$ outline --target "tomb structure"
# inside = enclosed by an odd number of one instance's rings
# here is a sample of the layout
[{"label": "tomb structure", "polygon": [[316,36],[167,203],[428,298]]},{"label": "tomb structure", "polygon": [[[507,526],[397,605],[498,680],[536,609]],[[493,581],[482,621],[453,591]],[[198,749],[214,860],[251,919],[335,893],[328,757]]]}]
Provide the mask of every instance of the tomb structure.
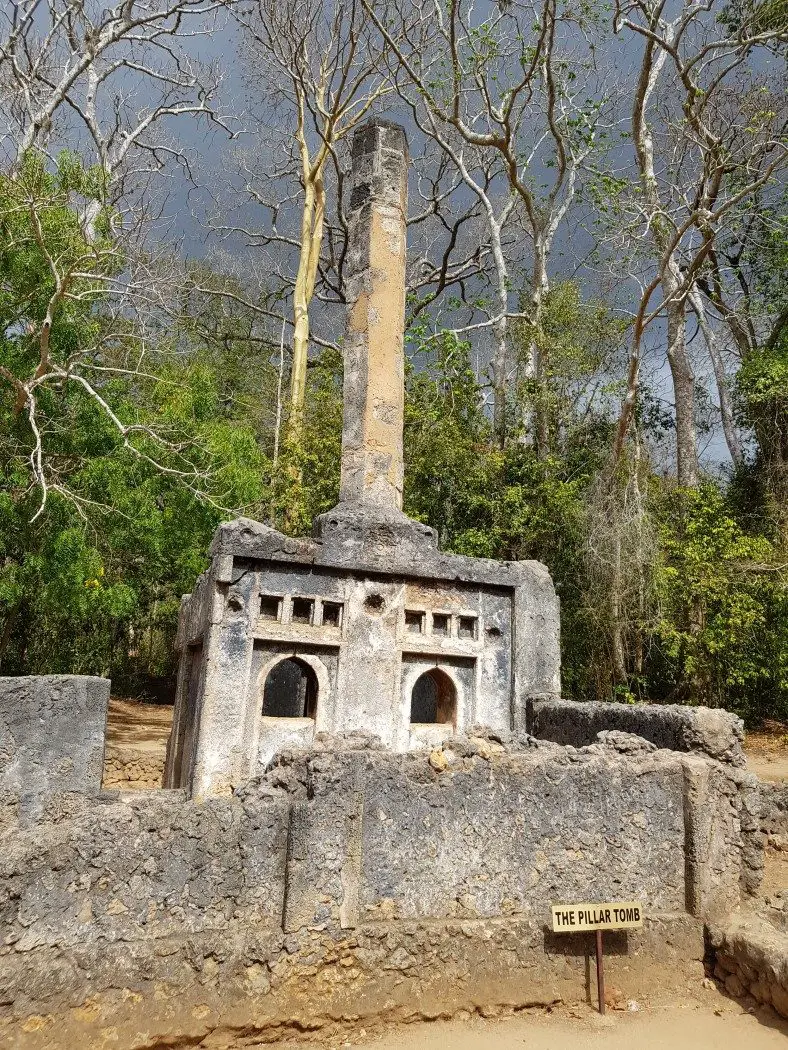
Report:
[{"label": "tomb structure", "polygon": [[286,746],[309,746],[316,733],[375,735],[386,749],[399,752],[432,747],[477,725],[499,732],[524,730],[528,702],[560,696],[558,603],[548,571],[540,562],[499,562],[441,553],[434,530],[403,514],[404,326],[408,149],[402,127],[377,121],[357,129],[353,137],[350,236],[345,281],[348,312],[344,351],[344,413],[339,504],[317,520],[314,537],[292,539],[263,524],[242,518],[219,527],[211,546],[211,566],[182,604],[178,637],[180,661],[174,725],[167,756],[165,784],[200,796],[227,792],[264,771],[273,757]]},{"label": "tomb structure", "polygon": [[606,934],[609,987],[651,1006],[709,994],[702,960],[717,949],[714,973],[734,996],[744,989],[788,1018],[788,940],[773,897],[755,902],[765,867],[764,837],[783,834],[782,796],[742,768],[742,722],[720,711],[569,703],[559,700],[558,606],[548,573],[539,563],[499,563],[439,553],[433,531],[402,514],[403,297],[406,148],[401,128],[375,123],[355,133],[341,499],[309,539],[292,539],[254,521],[237,520],[217,530],[209,569],[183,603],[179,629],[180,679],[167,762],[167,790],[110,790],[101,768],[110,682],[74,676],[0,678],[0,1044],[31,1050],[244,1044],[320,1031],[321,1046],[338,1042],[357,1025],[585,1002],[593,936],[550,931],[552,906],[627,901],[642,904],[643,928]]}]

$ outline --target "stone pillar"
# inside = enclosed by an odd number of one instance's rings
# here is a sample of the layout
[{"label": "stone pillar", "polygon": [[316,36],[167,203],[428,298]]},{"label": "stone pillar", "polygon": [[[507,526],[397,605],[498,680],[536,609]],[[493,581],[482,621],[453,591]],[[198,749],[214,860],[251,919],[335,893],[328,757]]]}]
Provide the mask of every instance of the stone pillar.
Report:
[{"label": "stone pillar", "polygon": [[352,185],[349,242],[345,279],[348,313],[344,355],[344,413],[341,468],[340,503],[364,503],[385,510],[401,510],[403,479],[404,357],[403,340],[405,289],[408,149],[405,132],[399,125],[376,121],[360,126],[354,133],[352,145]]}]

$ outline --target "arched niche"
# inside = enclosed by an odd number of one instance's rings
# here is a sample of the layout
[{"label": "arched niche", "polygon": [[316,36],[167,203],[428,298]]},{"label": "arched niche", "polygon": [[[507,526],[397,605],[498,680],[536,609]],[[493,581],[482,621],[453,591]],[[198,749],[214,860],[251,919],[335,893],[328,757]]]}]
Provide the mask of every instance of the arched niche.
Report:
[{"label": "arched niche", "polygon": [[263,685],[262,716],[276,718],[316,718],[319,691],[318,677],[310,664],[296,656],[289,656],[275,663],[268,672]]},{"label": "arched niche", "polygon": [[412,687],[410,705],[410,724],[455,724],[457,711],[457,691],[452,678],[442,670],[436,667],[421,674]]}]

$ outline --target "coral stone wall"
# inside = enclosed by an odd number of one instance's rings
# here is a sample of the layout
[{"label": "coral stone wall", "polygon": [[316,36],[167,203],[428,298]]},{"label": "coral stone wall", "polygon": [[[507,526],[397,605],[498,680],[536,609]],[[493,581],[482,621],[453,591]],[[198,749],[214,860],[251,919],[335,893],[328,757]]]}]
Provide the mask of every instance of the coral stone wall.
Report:
[{"label": "coral stone wall", "polygon": [[742,767],[746,763],[743,751],[744,727],[741,719],[724,710],[676,705],[622,704],[603,702],[586,702],[547,699],[534,701],[529,705],[528,730],[537,738],[578,747],[593,743],[600,731],[620,731],[636,735],[663,749],[701,754],[719,761]]},{"label": "coral stone wall", "polygon": [[0,677],[0,823],[14,816],[33,817],[46,799],[58,793],[97,791],[101,784],[107,707],[111,685],[107,679],[82,676],[58,676]]},{"label": "coral stone wall", "polygon": [[788,931],[778,929],[754,915],[747,915],[746,919],[736,919],[719,927],[712,924],[708,933],[710,945],[714,953],[714,974],[724,985],[729,994],[738,998],[749,994],[759,1003],[770,1005],[784,1018],[788,1019]]},{"label": "coral stone wall", "polygon": [[[53,683],[52,697],[70,698],[83,721],[85,749],[70,744],[68,732],[47,742],[44,718],[5,738],[3,777],[4,820],[0,823],[0,1037],[21,1048],[192,1044],[220,1025],[269,1033],[289,1024],[307,1028],[363,1016],[433,1016],[461,1008],[585,998],[589,938],[552,935],[549,905],[577,900],[642,899],[646,910],[645,930],[609,936],[611,978],[620,973],[634,997],[660,982],[702,979],[703,920],[729,913],[760,878],[758,786],[754,778],[730,765],[665,750],[622,732],[604,732],[594,745],[580,748],[478,730],[429,752],[394,754],[364,733],[334,738],[318,735],[311,748],[283,753],[265,774],[227,795],[191,800],[180,790],[120,792],[100,790],[93,740],[104,713],[87,702],[91,684]],[[7,707],[36,694],[29,686],[0,685],[2,725],[15,725]],[[31,768],[13,753],[14,740],[37,757]],[[59,769],[68,756],[74,764],[55,776],[43,775],[52,761]],[[51,710],[34,699],[29,712]]]}]

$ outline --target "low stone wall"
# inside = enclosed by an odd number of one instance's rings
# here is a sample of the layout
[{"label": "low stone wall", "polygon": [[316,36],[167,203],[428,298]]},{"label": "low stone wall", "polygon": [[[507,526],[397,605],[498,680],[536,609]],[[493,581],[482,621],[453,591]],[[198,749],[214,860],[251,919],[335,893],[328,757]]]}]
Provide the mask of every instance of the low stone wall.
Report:
[{"label": "low stone wall", "polygon": [[768,846],[774,849],[788,851],[788,782],[773,783],[760,781],[761,825]]},{"label": "low stone wall", "polygon": [[[761,878],[760,793],[754,776],[696,755],[662,751],[639,737],[608,730],[591,746],[577,749],[527,737],[504,740],[479,730],[431,752],[393,754],[368,737],[317,738],[311,749],[283,753],[265,775],[225,796],[192,801],[182,791],[99,791],[94,734],[102,719],[100,705],[87,703],[92,687],[83,681],[50,683],[65,727],[67,698],[84,721],[86,751],[51,733],[43,715],[6,740],[3,786],[11,800],[0,828],[0,1042],[31,1050],[93,1046],[193,1045],[211,1033],[279,1034],[383,1018],[403,1019],[586,999],[591,978],[591,937],[551,934],[550,905],[561,901],[635,899],[645,902],[645,929],[609,935],[609,979],[633,998],[702,979],[703,921],[730,913]],[[41,694],[27,685],[0,690],[0,721],[15,724],[8,706]],[[26,785],[15,747],[32,747],[34,779]],[[41,699],[29,702],[28,713],[49,710]]]},{"label": "low stone wall", "polygon": [[580,748],[593,743],[599,732],[609,730],[621,731],[639,736],[661,748],[682,752],[692,752],[738,766],[744,766],[745,760],[742,748],[744,729],[741,719],[723,710],[675,705],[635,705],[599,702],[582,702],[562,700],[543,700],[530,703],[528,714],[528,731],[537,738]]},{"label": "low stone wall", "polygon": [[16,815],[33,816],[38,812],[44,800],[54,795],[77,791],[88,793],[99,791],[102,776],[106,715],[110,690],[110,680],[85,676],[31,676],[27,677],[0,677],[0,810],[0,823]]},{"label": "low stone wall", "polygon": [[139,750],[126,747],[115,747],[108,745],[105,752],[104,762],[103,785],[104,789],[131,790],[148,790],[160,788],[163,781],[165,750]]},{"label": "low stone wall", "polygon": [[713,952],[714,974],[724,985],[729,994],[737,998],[750,994],[757,1002],[770,1005],[783,1017],[788,1019],[788,931],[779,930],[755,914],[748,913],[722,926],[710,925],[708,932],[710,946]]},{"label": "low stone wall", "polygon": [[631,996],[646,994],[655,981],[700,980],[703,917],[729,911],[738,901],[745,867],[740,786],[724,766],[654,750],[619,736],[580,751],[544,743],[513,751],[487,739],[454,740],[441,753],[401,755],[363,749],[296,752],[230,797],[194,802],[175,791],[59,795],[43,805],[37,820],[5,828],[0,855],[0,1001],[19,1047],[67,1046],[113,1040],[115,1046],[135,1045],[118,1034],[118,1017],[133,1032],[143,1026],[162,1040],[193,1031],[209,1032],[229,1010],[240,1027],[318,1026],[361,1016],[406,1016],[415,1009],[438,1014],[462,1008],[584,999],[590,939],[555,937],[549,930],[550,903],[583,899],[643,899],[649,917],[645,931],[611,936],[611,981],[623,982]]}]

